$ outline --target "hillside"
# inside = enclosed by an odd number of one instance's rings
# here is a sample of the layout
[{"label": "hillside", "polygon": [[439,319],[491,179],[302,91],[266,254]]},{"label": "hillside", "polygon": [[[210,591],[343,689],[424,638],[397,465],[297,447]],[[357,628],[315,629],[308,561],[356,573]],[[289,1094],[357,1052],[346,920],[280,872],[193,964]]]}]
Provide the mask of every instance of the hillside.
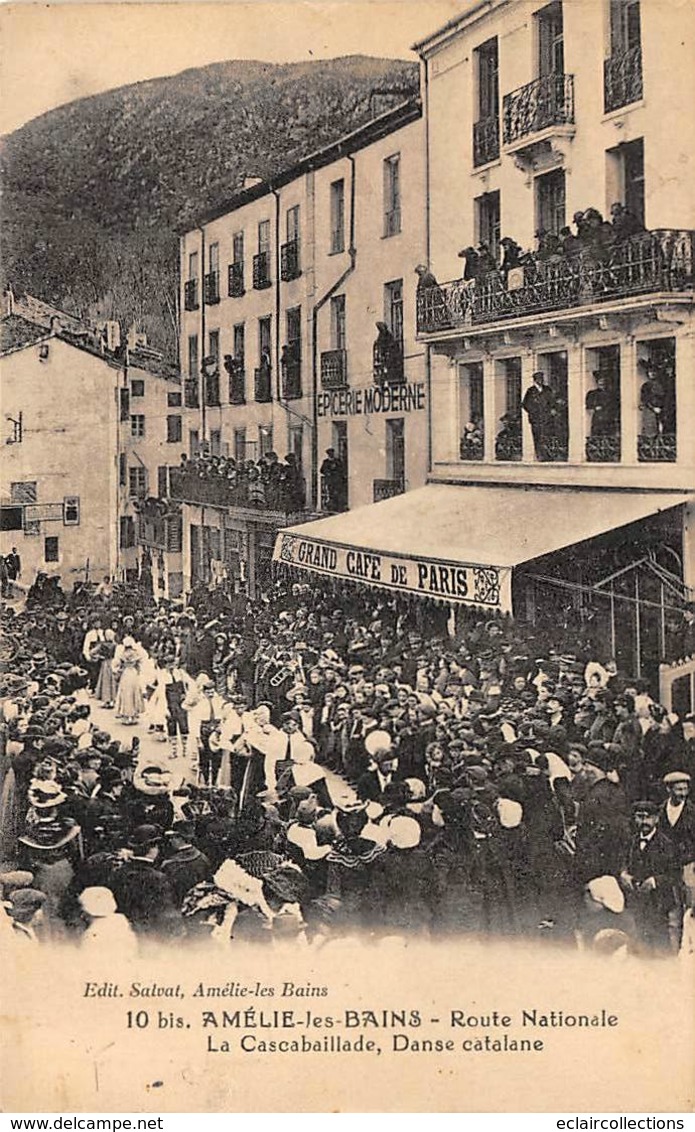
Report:
[{"label": "hillside", "polygon": [[90,309],[127,321],[138,320],[154,342],[171,355],[175,348],[177,246],[175,230],[216,203],[230,197],[248,175],[267,177],[417,92],[417,66],[411,63],[358,56],[326,61],[279,65],[250,61],[230,61],[120,88],[62,106],[33,120],[4,139],[0,165],[3,192],[0,249],[3,280],[77,313]]}]

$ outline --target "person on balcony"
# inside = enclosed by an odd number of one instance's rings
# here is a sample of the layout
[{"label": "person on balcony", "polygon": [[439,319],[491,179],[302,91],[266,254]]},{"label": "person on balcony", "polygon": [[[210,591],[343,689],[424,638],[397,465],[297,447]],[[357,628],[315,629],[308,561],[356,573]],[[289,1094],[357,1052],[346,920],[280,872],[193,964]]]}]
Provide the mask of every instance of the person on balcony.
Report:
[{"label": "person on balcony", "polygon": [[582,249],[582,242],[579,237],[573,234],[569,226],[565,226],[560,230],[559,237],[562,255],[568,258],[573,258],[579,255]]},{"label": "person on balcony", "polygon": [[644,226],[636,216],[620,202],[614,202],[611,207],[611,224],[616,242],[621,242],[633,236],[645,231]]},{"label": "person on balcony", "polygon": [[403,359],[400,345],[385,322],[380,321],[376,323],[378,333],[373,348],[373,369],[375,381],[379,383],[387,383],[401,380],[403,373]]},{"label": "person on balcony", "polygon": [[505,287],[507,286],[508,276],[511,270],[522,266],[522,259],[523,255],[522,248],[511,237],[505,237],[499,242],[503,252],[503,256],[500,270],[504,280]]},{"label": "person on balcony", "polygon": [[284,463],[281,467],[281,489],[284,506],[288,512],[297,512],[303,510],[306,503],[306,490],[304,480],[295,453],[290,452],[285,457]]},{"label": "person on balcony", "polygon": [[545,262],[559,257],[562,249],[559,236],[552,232],[544,230],[540,230],[536,233],[537,245],[536,259],[540,262]]},{"label": "person on balcony", "polygon": [[641,385],[639,406],[642,413],[642,436],[651,438],[662,435],[664,431],[664,414],[667,399],[665,384],[661,379],[654,364],[649,360],[640,360],[637,365],[645,371],[646,381]]},{"label": "person on balcony", "polygon": [[343,509],[343,502],[345,494],[343,484],[346,479],[342,463],[333,447],[326,450],[326,457],[321,465],[320,472],[324,489],[324,497],[327,510],[337,512]]},{"label": "person on balcony", "polygon": [[477,252],[479,264],[479,270],[481,276],[492,272],[496,272],[499,268],[499,264],[486,242],[481,241],[478,247]]},{"label": "person on balcony", "polygon": [[545,374],[541,371],[535,371],[532,376],[533,383],[525,393],[522,403],[522,408],[527,414],[532,433],[536,461],[545,462],[548,458],[548,443],[552,430],[555,405],[555,399],[552,391],[545,383]]},{"label": "person on balcony", "polygon": [[434,274],[423,264],[418,264],[415,269],[418,280],[416,290],[416,300],[420,324],[424,330],[443,328],[451,323],[445,295]]},{"label": "person on balcony", "polygon": [[595,440],[608,437],[614,438],[618,435],[619,406],[606,374],[595,370],[592,375],[595,382],[595,388],[587,393],[585,403],[586,410],[591,414],[590,439]]},{"label": "person on balcony", "polygon": [[464,248],[458,253],[458,257],[465,260],[462,277],[465,282],[471,283],[481,278],[484,273],[483,262],[479,253],[474,247],[470,246]]}]

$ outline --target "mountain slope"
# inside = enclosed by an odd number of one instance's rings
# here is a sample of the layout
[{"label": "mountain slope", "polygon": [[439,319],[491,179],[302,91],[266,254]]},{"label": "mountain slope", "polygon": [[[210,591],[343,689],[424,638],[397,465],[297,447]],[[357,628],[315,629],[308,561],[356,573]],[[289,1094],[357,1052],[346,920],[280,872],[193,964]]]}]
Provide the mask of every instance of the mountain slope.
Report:
[{"label": "mountain slope", "polygon": [[1,246],[3,280],[77,312],[88,307],[127,321],[137,318],[157,344],[171,354],[175,347],[175,310],[177,255],[175,229],[232,194],[249,174],[266,178],[417,92],[417,66],[411,63],[358,56],[319,62],[279,65],[250,61],[229,61],[109,91],[58,108],[30,122],[4,140],[0,168],[3,188]]}]

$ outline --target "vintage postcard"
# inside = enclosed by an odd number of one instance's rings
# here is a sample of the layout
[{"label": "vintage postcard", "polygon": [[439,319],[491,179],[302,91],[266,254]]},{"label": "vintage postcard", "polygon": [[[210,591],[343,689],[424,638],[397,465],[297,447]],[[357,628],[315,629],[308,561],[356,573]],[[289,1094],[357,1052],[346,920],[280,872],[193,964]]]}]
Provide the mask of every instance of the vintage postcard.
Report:
[{"label": "vintage postcard", "polygon": [[260,0],[223,3],[0,4],[1,173],[0,456],[0,938],[3,953],[1,1109],[7,1113],[467,1112],[648,1113],[657,1129],[695,1105],[695,467],[693,6],[685,0]]}]

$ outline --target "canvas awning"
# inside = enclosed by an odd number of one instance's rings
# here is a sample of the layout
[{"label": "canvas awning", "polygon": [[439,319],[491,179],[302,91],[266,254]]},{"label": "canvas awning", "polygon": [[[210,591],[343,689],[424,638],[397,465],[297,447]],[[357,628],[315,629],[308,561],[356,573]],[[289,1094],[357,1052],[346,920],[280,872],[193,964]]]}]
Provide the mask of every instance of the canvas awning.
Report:
[{"label": "canvas awning", "polygon": [[516,486],[494,487],[445,484],[432,484],[378,503],[279,531],[274,548],[274,561],[309,572],[457,603],[471,604],[511,611],[511,573],[515,566],[687,502],[691,497],[683,493],[632,493],[602,490],[550,489]]}]

